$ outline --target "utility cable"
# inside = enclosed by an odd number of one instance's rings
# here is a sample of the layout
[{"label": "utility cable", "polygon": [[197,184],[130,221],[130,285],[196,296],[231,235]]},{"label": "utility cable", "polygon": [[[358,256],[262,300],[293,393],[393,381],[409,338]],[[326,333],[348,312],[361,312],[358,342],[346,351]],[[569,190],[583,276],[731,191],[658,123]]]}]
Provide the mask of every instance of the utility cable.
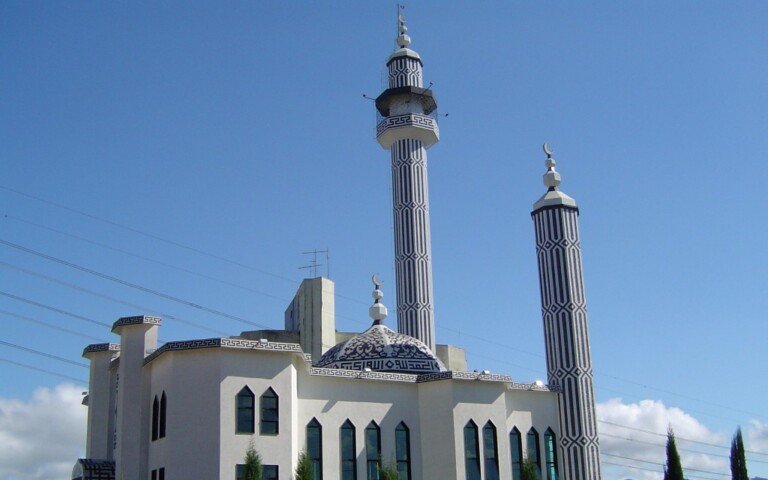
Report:
[{"label": "utility cable", "polygon": [[83,363],[71,360],[55,355],[19,345],[13,343],[0,340],[0,345],[9,347],[35,354],[41,356],[47,357],[58,361],[70,364],[84,368],[88,368],[88,365]]},{"label": "utility cable", "polygon": [[88,386],[88,382],[78,378],[73,377],[52,371],[44,369],[30,365],[24,363],[18,362],[4,358],[0,358],[0,362],[2,362],[16,366],[21,367],[55,376],[66,379],[70,380],[79,384]]},{"label": "utility cable", "polygon": [[0,291],[0,295],[41,308],[84,321],[108,328],[112,328],[109,324],[73,313],[44,304],[35,301],[30,299],[12,294],[4,291]]},{"label": "utility cable", "polygon": [[[650,464],[663,466],[665,464],[657,462],[639,459],[624,456],[605,453],[601,453],[601,455],[632,461]],[[684,470],[721,476],[728,477],[732,476],[729,474],[723,473],[706,470],[697,469],[689,467],[685,467]]]},{"label": "utility cable", "polygon": [[[645,441],[628,437],[624,437],[617,435],[610,434],[601,432],[599,435],[601,437],[609,437],[628,441],[636,443],[648,445],[661,447],[665,447],[666,445],[662,443],[657,443]],[[707,452],[680,447],[678,447],[678,450],[683,451],[690,453],[700,454],[709,456],[725,458],[730,458],[730,455],[726,455]],[[768,464],[768,461],[762,460],[750,460],[750,463],[763,463]]]},{"label": "utility cable", "polygon": [[53,324],[22,315],[2,309],[0,309],[0,314],[20,320],[40,325],[49,328],[90,340],[99,341],[102,339],[72,330]]}]

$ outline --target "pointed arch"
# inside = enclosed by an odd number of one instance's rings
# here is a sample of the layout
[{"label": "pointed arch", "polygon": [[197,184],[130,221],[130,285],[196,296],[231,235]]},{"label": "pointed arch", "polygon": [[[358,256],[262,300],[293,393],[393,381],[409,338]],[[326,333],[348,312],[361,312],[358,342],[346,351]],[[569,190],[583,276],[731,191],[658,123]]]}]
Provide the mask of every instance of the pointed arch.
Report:
[{"label": "pointed arch", "polygon": [[151,437],[152,441],[158,440],[159,430],[159,424],[160,410],[158,397],[155,395],[152,406],[152,414]]},{"label": "pointed arch", "polygon": [[253,434],[255,431],[254,426],[255,414],[254,410],[255,404],[255,396],[251,390],[245,385],[236,396],[236,433],[241,434]]},{"label": "pointed arch", "polygon": [[341,480],[357,480],[356,443],[355,439],[356,433],[356,429],[353,423],[348,418],[341,427],[340,432],[341,473]]},{"label": "pointed arch", "polygon": [[509,434],[510,449],[512,473],[512,480],[521,480],[521,467],[523,456],[522,443],[521,434],[517,427],[513,427]]},{"label": "pointed arch", "polygon": [[165,393],[163,390],[160,402],[159,417],[159,438],[164,438],[166,435],[166,424],[167,402],[167,398]]},{"label": "pointed arch", "polygon": [[407,425],[401,421],[395,429],[396,451],[396,462],[399,480],[411,480],[411,467],[410,444],[410,431]]},{"label": "pointed arch", "polygon": [[485,476],[485,480],[499,480],[498,446],[497,443],[497,431],[495,425],[489,420],[483,428],[483,449]]},{"label": "pointed arch", "polygon": [[264,435],[277,435],[279,432],[279,398],[275,391],[270,386],[262,395],[260,399],[260,433]]},{"label": "pointed arch", "polygon": [[365,430],[366,467],[367,476],[366,480],[379,480],[379,470],[381,466],[381,433],[380,428],[375,421],[371,421],[368,425]]},{"label": "pointed arch", "polygon": [[559,480],[559,475],[557,461],[557,443],[554,431],[550,428],[548,428],[544,435],[545,456],[546,468],[548,480]]},{"label": "pointed arch", "polygon": [[538,478],[542,479],[541,478],[541,460],[539,444],[539,435],[535,428],[532,427],[528,432],[526,441],[527,445],[527,454],[528,458],[532,460],[536,467]]},{"label": "pointed arch", "polygon": [[316,418],[314,418],[307,424],[306,431],[306,450],[312,464],[312,480],[322,480],[322,472],[323,468],[322,463],[322,427],[320,423]]},{"label": "pointed arch", "polygon": [[480,453],[479,449],[478,428],[473,420],[469,420],[464,429],[464,445],[465,467],[465,476],[466,480],[481,480]]}]

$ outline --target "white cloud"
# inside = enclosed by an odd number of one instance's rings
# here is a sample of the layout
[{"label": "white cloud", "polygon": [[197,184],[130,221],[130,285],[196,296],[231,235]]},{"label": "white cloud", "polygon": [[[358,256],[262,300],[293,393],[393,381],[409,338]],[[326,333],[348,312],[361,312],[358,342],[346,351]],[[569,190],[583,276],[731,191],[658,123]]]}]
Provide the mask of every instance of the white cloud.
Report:
[{"label": "white cloud", "polygon": [[[711,448],[679,440],[683,438],[722,445],[729,445],[729,439],[724,435],[711,431],[696,419],[679,408],[667,407],[663,402],[654,400],[643,400],[636,403],[623,403],[621,399],[617,398],[597,404],[598,418],[605,421],[599,425],[601,452],[605,454],[602,458],[603,462],[635,465],[652,471],[615,467],[604,464],[604,469],[611,472],[604,478],[628,478],[650,480],[660,480],[663,476],[663,465],[666,460],[665,437],[642,432],[641,430],[663,433],[670,427],[674,430],[681,459],[684,468],[729,473],[728,459],[708,454],[695,453],[685,450],[712,451]],[[711,452],[720,455],[728,455],[728,450],[716,451]],[[616,425],[628,426],[638,430],[623,428]],[[696,473],[689,470],[690,477],[695,477]],[[642,460],[645,462],[631,461],[626,458]]]},{"label": "white cloud", "polygon": [[747,450],[751,450],[768,454],[768,423],[762,423],[757,420],[751,420],[751,426],[746,431],[745,447]]},{"label": "white cloud", "polygon": [[81,405],[83,388],[63,383],[53,389],[45,388],[37,388],[29,401],[14,399],[0,398],[0,480],[38,480],[59,478],[63,479],[70,478],[72,468],[76,459],[83,456],[85,437],[87,408]]}]

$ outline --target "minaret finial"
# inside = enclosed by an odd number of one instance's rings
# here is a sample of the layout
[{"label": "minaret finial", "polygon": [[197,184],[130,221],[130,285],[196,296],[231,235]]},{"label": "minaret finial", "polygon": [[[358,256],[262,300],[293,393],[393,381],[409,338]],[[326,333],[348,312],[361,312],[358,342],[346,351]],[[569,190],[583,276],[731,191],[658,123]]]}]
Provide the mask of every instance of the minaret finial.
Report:
[{"label": "minaret finial", "polygon": [[549,190],[556,190],[561,182],[560,174],[555,170],[556,162],[552,156],[553,152],[549,149],[547,141],[543,145],[543,150],[547,157],[545,164],[547,168],[547,172],[543,176],[543,184],[548,187]]},{"label": "minaret finial", "polygon": [[379,301],[383,298],[383,293],[380,289],[382,283],[374,274],[371,278],[375,288],[372,294],[375,303],[369,308],[369,315],[374,321],[374,325],[381,325],[383,320],[387,317],[387,307]]},{"label": "minaret finial", "polygon": [[401,13],[405,6],[399,3],[397,5],[397,32],[396,43],[399,48],[406,48],[410,45],[411,41],[410,37],[407,34],[408,29],[405,24],[405,20],[403,14]]}]

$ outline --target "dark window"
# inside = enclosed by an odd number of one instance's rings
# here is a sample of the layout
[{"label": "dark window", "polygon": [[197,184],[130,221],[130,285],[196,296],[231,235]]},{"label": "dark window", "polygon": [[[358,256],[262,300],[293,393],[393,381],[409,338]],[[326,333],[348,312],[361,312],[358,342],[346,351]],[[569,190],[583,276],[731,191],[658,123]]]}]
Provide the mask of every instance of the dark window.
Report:
[{"label": "dark window", "polygon": [[152,470],[151,473],[151,480],[157,480],[157,470]]},{"label": "dark window", "polygon": [[165,480],[165,471],[164,467],[158,470],[158,480]]},{"label": "dark window", "polygon": [[528,458],[531,459],[536,466],[536,472],[539,479],[541,478],[541,461],[539,447],[539,436],[537,432],[534,428],[531,428],[527,435],[527,446]]},{"label": "dark window", "polygon": [[355,426],[348,420],[341,426],[340,439],[341,461],[341,480],[357,480],[356,469],[356,457]]},{"label": "dark window", "polygon": [[410,438],[409,429],[402,421],[396,428],[395,434],[396,446],[396,463],[398,474],[398,480],[411,480],[410,449]]},{"label": "dark window", "polygon": [[[164,438],[166,435],[166,421],[167,401],[166,396],[164,391],[160,401],[159,427],[159,438]],[[161,472],[164,472],[164,469],[160,469]]]},{"label": "dark window", "polygon": [[512,468],[512,480],[521,480],[521,462],[523,458],[521,436],[520,432],[515,426],[509,434],[510,444],[510,448]]},{"label": "dark window", "polygon": [[278,465],[263,465],[262,472],[262,480],[278,480]]},{"label": "dark window", "polygon": [[365,428],[365,442],[367,466],[367,480],[379,480],[379,471],[381,463],[381,440],[380,427],[373,421]]},{"label": "dark window", "polygon": [[464,443],[466,480],[481,480],[481,476],[479,455],[478,434],[477,426],[471,419],[468,424],[464,427]]},{"label": "dark window", "polygon": [[244,387],[237,395],[236,400],[236,406],[237,416],[236,420],[237,424],[236,433],[254,433],[254,403],[255,399],[254,395],[248,387]]},{"label": "dark window", "polygon": [[489,421],[483,428],[483,447],[485,474],[485,480],[499,480],[499,473],[498,454],[496,429],[493,423]]},{"label": "dark window", "polygon": [[274,435],[278,434],[279,428],[279,399],[276,393],[270,387],[260,398],[260,434]]},{"label": "dark window", "polygon": [[155,396],[152,407],[152,425],[151,430],[152,428],[151,437],[152,441],[158,440],[159,428],[159,402],[157,396]]},{"label": "dark window", "polygon": [[306,427],[307,445],[307,452],[312,463],[313,480],[322,480],[322,428],[319,422],[314,417]]},{"label": "dark window", "polygon": [[557,455],[556,450],[557,444],[554,432],[549,428],[545,433],[544,437],[545,449],[545,457],[548,480],[558,480],[559,478],[557,464]]},{"label": "dark window", "polygon": [[242,464],[237,464],[236,467],[236,480],[245,480],[246,476],[246,465]]}]

